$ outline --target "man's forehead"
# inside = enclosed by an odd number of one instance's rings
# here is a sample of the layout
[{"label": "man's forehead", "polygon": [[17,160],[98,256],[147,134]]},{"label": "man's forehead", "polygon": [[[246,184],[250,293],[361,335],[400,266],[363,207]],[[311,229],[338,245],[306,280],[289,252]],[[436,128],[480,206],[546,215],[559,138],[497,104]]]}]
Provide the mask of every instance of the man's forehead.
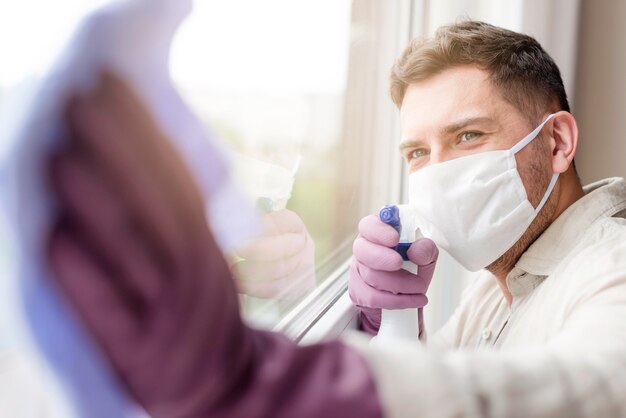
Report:
[{"label": "man's forehead", "polygon": [[418,109],[423,113],[456,113],[470,107],[476,108],[489,107],[493,101],[495,91],[485,71],[472,67],[460,67],[447,70],[428,79],[412,83],[407,87],[400,110],[401,118],[407,117]]},{"label": "man's forehead", "polygon": [[513,108],[501,95],[489,80],[487,72],[473,66],[464,66],[450,69],[425,80],[410,84],[407,89],[400,110],[401,123],[404,137],[407,131],[418,131],[435,129],[439,130],[448,125],[470,119],[489,118],[496,122],[506,116]]}]

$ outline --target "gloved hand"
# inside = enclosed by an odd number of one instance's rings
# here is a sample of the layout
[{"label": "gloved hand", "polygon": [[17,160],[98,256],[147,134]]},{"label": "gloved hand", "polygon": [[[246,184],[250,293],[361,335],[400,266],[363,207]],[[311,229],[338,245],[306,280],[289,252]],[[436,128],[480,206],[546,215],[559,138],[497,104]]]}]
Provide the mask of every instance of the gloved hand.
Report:
[{"label": "gloved hand", "polygon": [[418,265],[418,274],[416,275],[401,269],[403,261],[401,256],[392,248],[399,243],[399,233],[392,227],[384,223],[374,214],[362,219],[359,224],[359,234],[353,245],[354,258],[351,267],[349,282],[349,292],[352,302],[359,308],[362,329],[373,335],[377,334],[381,320],[381,309],[396,309],[419,308],[421,329],[421,309],[427,304],[428,300],[425,294],[432,278],[438,256],[438,249],[432,240],[425,238],[418,239],[412,244],[407,252],[410,261]]},{"label": "gloved hand", "polygon": [[315,245],[302,219],[292,211],[285,209],[268,213],[263,216],[263,231],[261,235],[252,240],[236,252],[236,256],[241,259],[232,265],[232,269],[235,273],[241,292],[251,296],[284,300],[292,300],[299,299],[315,288]]},{"label": "gloved hand", "polygon": [[100,80],[93,92],[72,99],[65,119],[69,133],[50,161],[50,179],[59,214],[50,234],[47,251],[55,282],[105,356],[121,384],[153,417],[342,417],[349,416],[380,417],[382,412],[368,365],[356,352],[337,341],[302,348],[278,334],[253,330],[244,325],[239,314],[238,299],[231,274],[207,224],[203,200],[186,166],[140,101],[124,83],[113,75],[107,75]]}]

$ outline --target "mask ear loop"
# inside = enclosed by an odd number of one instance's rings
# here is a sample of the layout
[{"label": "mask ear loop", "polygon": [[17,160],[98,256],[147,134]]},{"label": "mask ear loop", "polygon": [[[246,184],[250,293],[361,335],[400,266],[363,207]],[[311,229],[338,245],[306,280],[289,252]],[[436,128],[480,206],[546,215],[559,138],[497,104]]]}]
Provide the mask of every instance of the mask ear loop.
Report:
[{"label": "mask ear loop", "polygon": [[[544,126],[554,115],[554,113],[546,117],[546,119],[530,133],[509,150],[513,153],[511,154],[516,154],[533,140],[535,139]],[[535,216],[541,210],[550,196],[553,189],[559,176],[559,173],[554,173],[547,188],[547,189],[538,205],[535,209]]]},{"label": "mask ear loop", "polygon": [[509,150],[514,154],[518,152],[531,142],[531,141],[535,139],[544,126],[555,114],[550,114],[543,122],[530,133]]},{"label": "mask ear loop", "polygon": [[542,198],[542,199],[535,210],[535,216],[539,212],[547,201],[550,196],[553,189],[559,176],[559,173],[554,173],[551,179],[547,189]]},{"label": "mask ear loop", "polygon": [[[544,126],[554,115],[552,112],[540,125],[535,128],[532,132],[527,135],[520,141],[511,148],[511,153],[516,154],[523,148],[539,135]],[[551,194],[555,184],[559,177],[559,173],[554,173],[551,178],[548,187],[541,200],[535,209],[535,217],[546,203]]]}]

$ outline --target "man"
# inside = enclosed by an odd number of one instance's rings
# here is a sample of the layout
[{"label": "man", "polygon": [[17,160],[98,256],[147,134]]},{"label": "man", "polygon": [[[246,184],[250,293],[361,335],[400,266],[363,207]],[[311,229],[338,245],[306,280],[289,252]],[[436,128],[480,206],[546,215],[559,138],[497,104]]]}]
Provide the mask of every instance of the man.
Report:
[{"label": "man", "polygon": [[[462,332],[465,344],[507,345],[520,338],[519,321],[532,321],[540,315],[546,320],[545,312],[528,313],[513,321],[508,318],[521,306],[533,306],[533,298],[558,298],[546,306],[549,299],[542,299],[543,310],[571,304],[560,294],[551,294],[564,274],[569,275],[574,261],[584,261],[586,269],[574,271],[577,280],[588,282],[592,266],[582,256],[594,245],[605,256],[623,236],[622,219],[626,214],[626,189],[622,179],[608,179],[583,190],[573,162],[578,140],[577,125],[571,114],[558,68],[533,38],[476,22],[466,22],[440,29],[432,39],[413,41],[396,63],[391,73],[391,94],[400,111],[402,130],[401,150],[409,166],[412,198],[428,232],[463,265],[474,271],[485,267],[488,272],[471,285],[454,318],[437,338],[446,340],[444,345],[459,347]],[[397,234],[373,215],[362,220],[354,247],[355,257],[350,286],[353,299],[360,308],[365,329],[373,333],[380,320],[376,308],[423,307],[407,301],[417,295],[394,291],[395,281],[423,282],[430,280],[431,268],[426,279],[413,277],[398,269],[399,256],[389,248],[397,243]],[[430,167],[442,171],[427,179],[444,180],[448,183],[425,183],[420,178]],[[555,334],[534,329],[532,334],[537,343],[548,342]],[[602,241],[591,235],[602,227],[616,228],[613,234],[604,234]],[[554,331],[561,328],[564,317],[555,318]],[[488,315],[497,315],[500,321],[488,322]],[[494,337],[482,342],[481,331]],[[530,212],[518,217],[515,213],[529,208]],[[499,172],[497,163],[510,163]],[[511,149],[507,154],[490,152]],[[539,292],[530,292],[544,282]],[[472,185],[480,180],[491,184]],[[570,275],[569,288],[575,284]],[[462,191],[445,191],[463,187]],[[608,263],[611,269],[621,267]],[[475,334],[470,337],[468,326]]]},{"label": "man", "polygon": [[[578,140],[577,126],[569,107],[558,67],[533,38],[477,22],[464,22],[439,29],[433,38],[414,40],[394,65],[391,75],[391,95],[400,112],[402,137],[400,147],[409,167],[410,199],[431,238],[470,270],[487,269],[466,291],[454,316],[429,343],[436,348],[521,350],[543,348],[555,359],[548,369],[533,374],[537,384],[546,385],[557,368],[567,382],[572,371],[559,365],[561,352],[626,346],[623,315],[626,311],[626,220],[626,188],[623,179],[608,179],[583,188],[573,162]],[[437,253],[430,240],[419,240],[409,252],[421,273],[416,277],[400,269],[401,257],[391,248],[398,243],[398,233],[373,215],[362,219],[354,246],[355,259],[350,278],[350,293],[360,312],[363,329],[375,335],[380,324],[380,309],[422,308],[427,300],[418,296],[425,293],[431,277]],[[572,394],[583,389],[574,382],[569,383]],[[511,390],[524,391],[528,382],[521,382]],[[493,378],[508,380],[504,374]]]},{"label": "man", "polygon": [[[481,264],[492,272],[469,288],[456,315],[436,339],[442,347],[466,350],[434,352],[415,344],[371,345],[361,339],[299,347],[276,334],[249,329],[240,320],[233,280],[204,217],[203,202],[190,173],[132,90],[112,74],[104,77],[93,92],[72,99],[65,119],[70,132],[51,159],[51,181],[60,211],[47,243],[48,257],[56,281],[104,353],[121,384],[153,417],[241,417],[454,416],[586,417],[625,416],[626,366],[626,259],[626,222],[615,215],[626,208],[626,194],[620,179],[582,190],[572,164],[577,142],[576,125],[563,96],[553,95],[561,81],[556,68],[533,39],[481,23],[466,22],[441,29],[434,38],[412,44],[394,68],[393,96],[401,108],[403,150],[411,166],[411,185],[428,204],[412,199],[424,227],[441,246],[472,267]],[[421,307],[437,253],[430,240],[418,240],[409,251],[409,257],[423,267],[417,279],[398,274],[399,260],[390,248],[398,240],[394,230],[368,217],[361,223],[350,287],[365,320],[374,328],[379,308]],[[446,217],[429,204],[428,193],[441,193]],[[472,228],[457,233],[467,241],[452,240],[457,222]],[[466,348],[498,347],[501,352],[472,352]],[[125,232],[125,241],[115,240],[115,231]],[[432,179],[446,180],[439,184],[427,184]],[[476,196],[463,195],[468,186]]]}]

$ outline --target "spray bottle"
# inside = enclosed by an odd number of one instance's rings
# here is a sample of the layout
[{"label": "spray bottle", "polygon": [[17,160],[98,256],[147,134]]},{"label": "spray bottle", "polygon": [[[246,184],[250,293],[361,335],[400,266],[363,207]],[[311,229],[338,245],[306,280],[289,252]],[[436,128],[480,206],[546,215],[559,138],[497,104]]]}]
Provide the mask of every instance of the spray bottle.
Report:
[{"label": "spray bottle", "polygon": [[[415,216],[409,205],[384,206],[379,213],[379,217],[381,221],[393,227],[400,235],[400,239],[398,245],[394,248],[403,258],[403,269],[413,274],[417,274],[418,266],[410,261],[407,255],[407,251],[412,243],[420,236],[416,223]],[[406,309],[390,310],[383,309],[381,313],[381,324],[377,336],[373,338],[372,342],[394,339],[401,339],[417,341],[419,336],[418,319],[418,308],[410,308]]]}]

